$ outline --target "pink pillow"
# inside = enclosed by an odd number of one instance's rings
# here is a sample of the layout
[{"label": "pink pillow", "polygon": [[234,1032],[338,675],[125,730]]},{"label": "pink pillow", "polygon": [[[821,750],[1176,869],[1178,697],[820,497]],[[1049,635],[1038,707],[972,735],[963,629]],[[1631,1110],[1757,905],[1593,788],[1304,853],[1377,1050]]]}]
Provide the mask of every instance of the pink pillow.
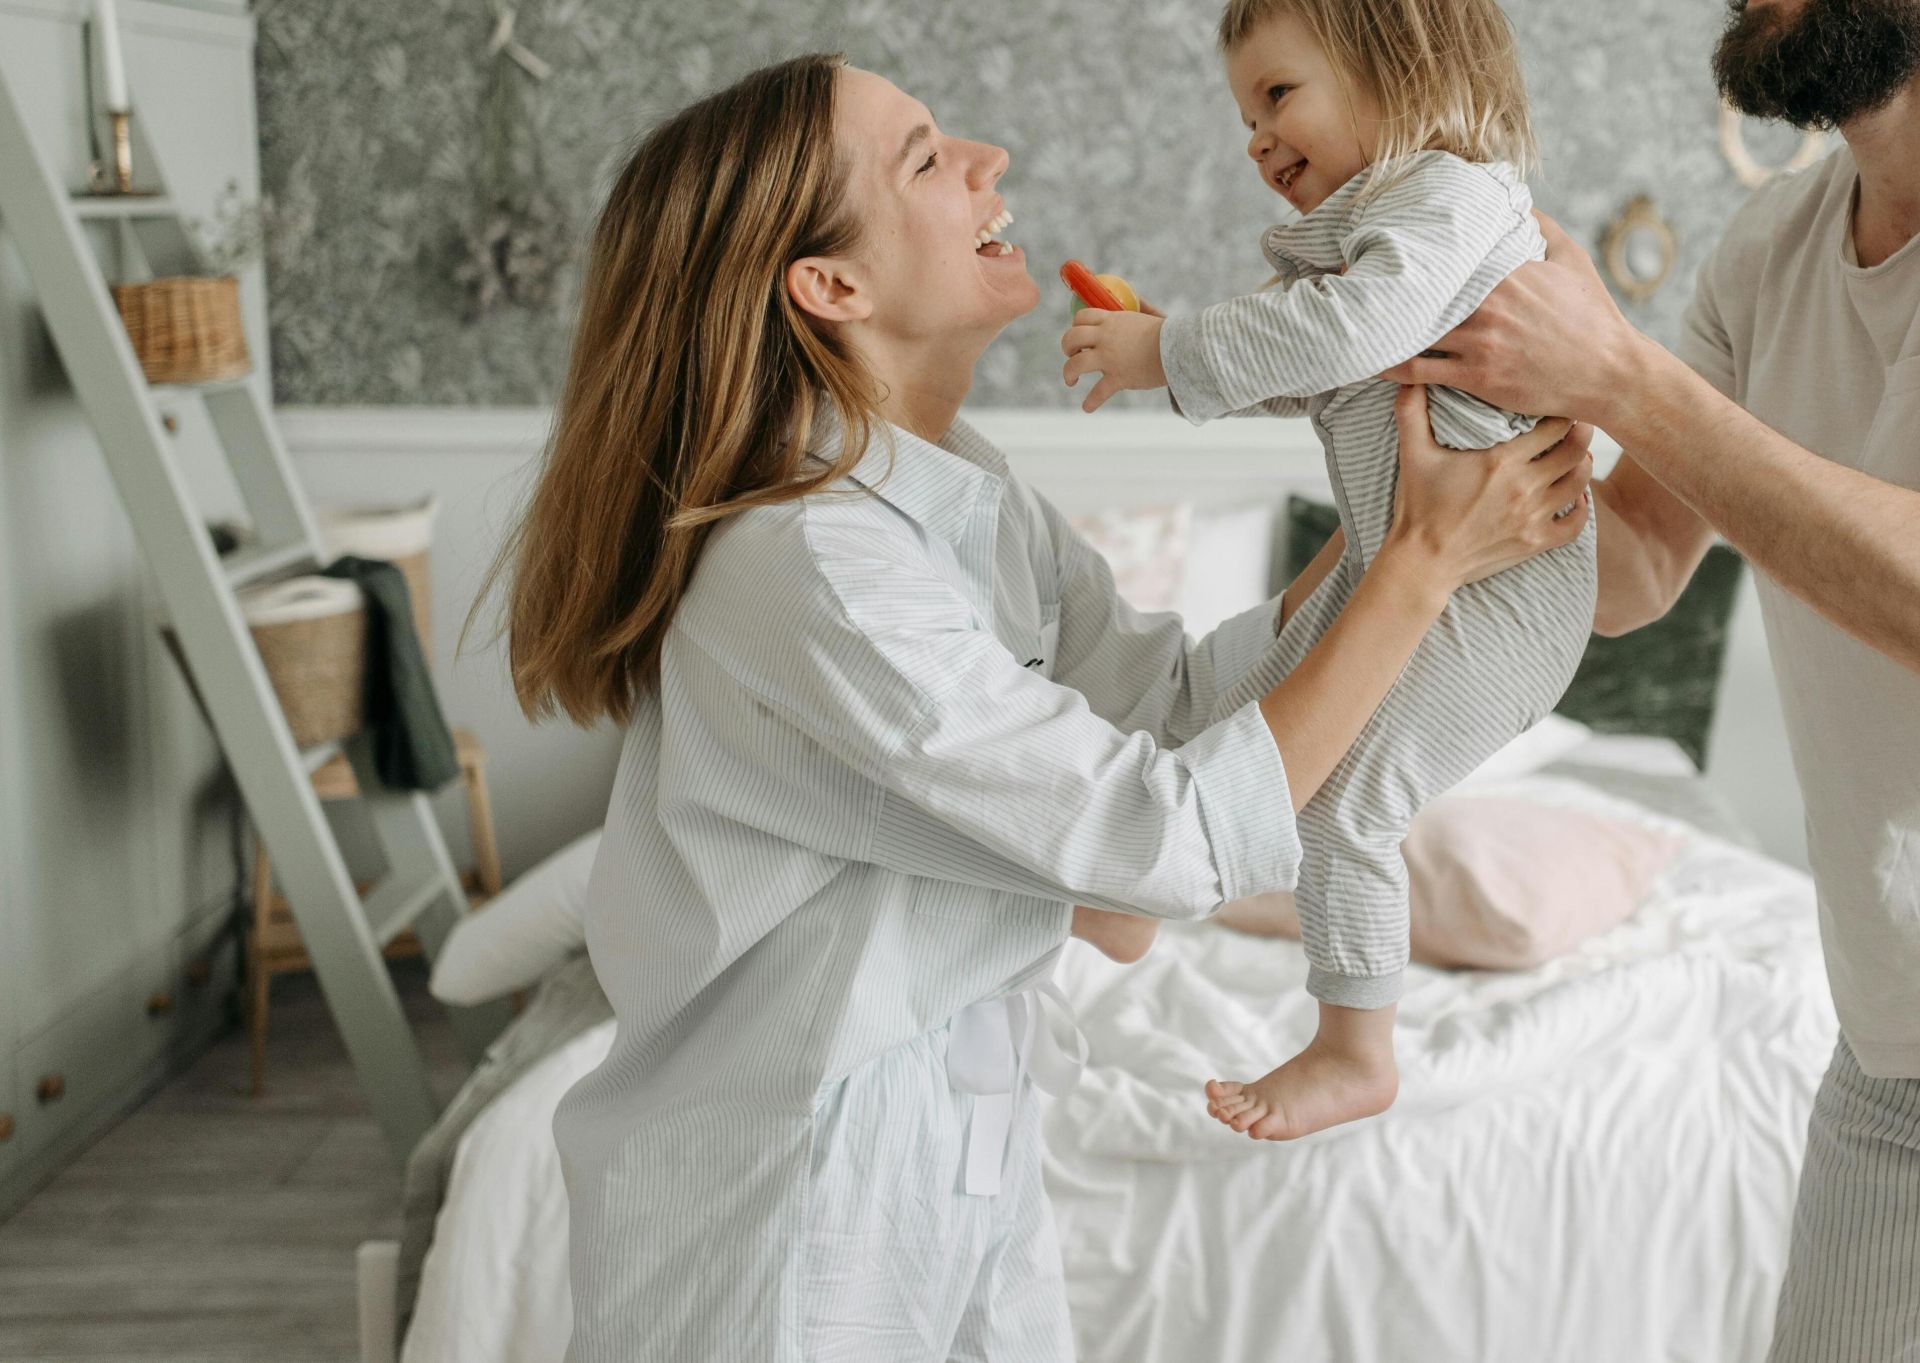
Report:
[{"label": "pink pillow", "polygon": [[[1685,845],[1684,837],[1619,819],[1507,797],[1452,794],[1436,799],[1417,814],[1402,848],[1410,878],[1412,958],[1432,966],[1525,970],[1560,955],[1633,915],[1657,877]],[[1224,925],[1257,935],[1299,937],[1299,925],[1290,893],[1252,897],[1223,906],[1216,916]]]}]

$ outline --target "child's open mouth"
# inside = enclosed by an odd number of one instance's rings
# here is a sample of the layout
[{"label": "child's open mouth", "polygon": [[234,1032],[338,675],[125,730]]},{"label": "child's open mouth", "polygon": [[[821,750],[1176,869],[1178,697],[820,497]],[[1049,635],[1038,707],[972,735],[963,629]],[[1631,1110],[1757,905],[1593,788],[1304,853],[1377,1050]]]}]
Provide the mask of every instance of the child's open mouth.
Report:
[{"label": "child's open mouth", "polygon": [[995,239],[993,234],[1005,228],[1013,219],[1011,213],[1002,207],[975,235],[975,253],[982,256],[995,257],[1011,254],[1017,249],[1008,243]]},{"label": "child's open mouth", "polygon": [[1303,159],[1295,162],[1276,173],[1273,178],[1274,182],[1283,194],[1289,194],[1294,184],[1307,167],[1307,162]]}]

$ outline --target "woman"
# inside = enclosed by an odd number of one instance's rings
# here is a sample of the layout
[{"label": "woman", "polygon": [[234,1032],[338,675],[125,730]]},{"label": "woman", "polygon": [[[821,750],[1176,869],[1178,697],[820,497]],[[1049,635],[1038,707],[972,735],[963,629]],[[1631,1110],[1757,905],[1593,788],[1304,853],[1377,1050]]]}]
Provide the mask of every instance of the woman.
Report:
[{"label": "woman", "polygon": [[591,959],[620,1020],[613,1052],[564,1101],[554,1124],[571,1201],[575,1360],[1071,1359],[1072,1349],[1028,1083],[1070,1080],[1043,986],[1078,903],[1098,912],[1197,919],[1229,900],[1292,884],[1300,855],[1293,819],[1364,724],[1454,587],[1577,534],[1588,458],[1553,425],[1479,460],[1435,449],[1417,396],[1404,403],[1405,506],[1341,621],[1280,687],[1228,714],[1216,702],[1273,646],[1277,609],[1268,602],[1191,645],[1168,617],[1140,618],[1116,598],[1107,568],[956,414],[978,355],[1038,298],[1020,252],[975,240],[1000,214],[1004,151],[941,134],[924,107],[880,78],[815,55],[763,70],[682,112],[645,139],[613,189],[593,242],[576,342],[546,468],[502,562],[514,563],[510,621],[514,681],[525,710],[628,725],[587,916]]}]

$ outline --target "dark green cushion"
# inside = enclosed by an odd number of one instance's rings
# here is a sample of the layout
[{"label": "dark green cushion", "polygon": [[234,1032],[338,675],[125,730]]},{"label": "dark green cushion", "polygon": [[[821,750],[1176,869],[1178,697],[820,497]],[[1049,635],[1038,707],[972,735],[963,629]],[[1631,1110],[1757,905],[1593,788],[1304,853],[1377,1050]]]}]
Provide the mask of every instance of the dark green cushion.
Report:
[{"label": "dark green cushion", "polygon": [[[1662,619],[1617,639],[1593,636],[1558,711],[1601,732],[1653,734],[1672,738],[1698,766],[1703,768],[1726,646],[1727,629],[1738,591],[1743,562],[1736,550],[1715,544],[1671,611]],[[1298,576],[1339,526],[1338,514],[1330,504],[1291,496],[1287,514],[1286,582]]]}]

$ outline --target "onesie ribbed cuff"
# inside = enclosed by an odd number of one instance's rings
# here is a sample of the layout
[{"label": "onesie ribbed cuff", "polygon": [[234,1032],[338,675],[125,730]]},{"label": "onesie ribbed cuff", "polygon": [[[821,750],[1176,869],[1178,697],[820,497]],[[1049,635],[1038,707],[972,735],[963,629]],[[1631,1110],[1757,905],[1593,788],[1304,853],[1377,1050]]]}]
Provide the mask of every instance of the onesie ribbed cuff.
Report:
[{"label": "onesie ribbed cuff", "polygon": [[1404,970],[1373,976],[1356,976],[1339,974],[1316,966],[1311,966],[1306,986],[1310,995],[1323,1002],[1337,1006],[1368,1010],[1381,1008],[1397,1003],[1403,992]]},{"label": "onesie ribbed cuff", "polygon": [[1176,410],[1192,424],[1199,425],[1235,410],[1221,391],[1206,350],[1199,314],[1169,316],[1163,323],[1160,335],[1160,356],[1170,396]]}]

